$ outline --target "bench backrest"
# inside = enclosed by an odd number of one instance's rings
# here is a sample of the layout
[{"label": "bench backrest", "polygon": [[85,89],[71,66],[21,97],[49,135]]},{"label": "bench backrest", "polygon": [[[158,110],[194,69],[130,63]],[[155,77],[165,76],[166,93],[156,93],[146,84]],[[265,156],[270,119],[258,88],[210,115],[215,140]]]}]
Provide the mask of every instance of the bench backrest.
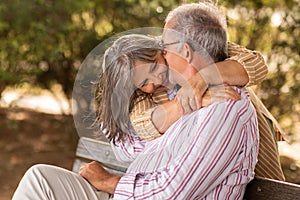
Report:
[{"label": "bench backrest", "polygon": [[300,200],[300,185],[290,183],[276,180],[263,178],[255,177],[247,186],[246,191],[244,197],[245,200]]},{"label": "bench backrest", "polygon": [[[73,167],[73,172],[78,172],[81,165],[94,160],[100,162],[104,167],[106,169],[112,173],[119,175],[125,174],[128,165],[118,161],[117,160],[109,143],[103,138],[102,141],[83,137],[81,137],[78,144],[76,154],[76,158]],[[269,179],[255,177],[247,186],[245,194],[243,199],[248,200],[296,200],[300,199],[300,185]]]},{"label": "bench backrest", "polygon": [[112,149],[110,145],[105,139],[99,140],[92,139],[84,137],[81,137],[79,140],[76,152],[76,158],[73,165],[73,170],[74,172],[78,172],[81,165],[92,161],[96,161],[100,162],[105,169],[114,174],[121,175],[125,173],[128,166],[128,164],[117,161],[117,160]]}]

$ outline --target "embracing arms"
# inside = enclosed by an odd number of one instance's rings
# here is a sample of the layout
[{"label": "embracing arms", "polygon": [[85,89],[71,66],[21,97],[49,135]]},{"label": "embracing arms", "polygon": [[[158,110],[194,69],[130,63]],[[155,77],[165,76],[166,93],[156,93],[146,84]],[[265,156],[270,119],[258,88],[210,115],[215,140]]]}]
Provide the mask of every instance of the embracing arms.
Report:
[{"label": "embracing arms", "polygon": [[[161,199],[192,199],[196,197],[204,198],[207,195],[218,195],[219,193],[230,196],[241,195],[246,185],[254,175],[253,171],[255,166],[258,146],[257,129],[257,125],[255,117],[255,111],[251,106],[250,102],[245,99],[237,102],[232,101],[221,104],[215,104],[212,106],[183,117],[183,119],[178,121],[165,133],[166,135],[148,144],[144,151],[140,153],[128,169],[126,174],[122,177],[115,176],[106,172],[96,163],[82,167],[80,174],[88,180],[99,190],[106,191],[110,193],[114,193],[116,199],[127,199],[131,198],[142,199],[152,198]],[[103,174],[94,180],[92,175],[93,171],[98,171],[97,174]]]},{"label": "embracing arms", "polygon": [[[209,66],[203,69],[189,80],[189,85],[179,90],[175,100],[166,101],[168,97],[167,93],[156,95],[155,93],[151,95],[157,99],[146,98],[137,100],[134,108],[130,114],[131,121],[135,130],[140,137],[147,140],[151,140],[158,137],[167,130],[169,126],[177,120],[184,114],[208,105],[216,101],[223,101],[229,98],[237,101],[240,98],[228,87],[224,87],[220,86],[219,91],[217,87],[210,87],[208,91],[208,85],[217,85],[225,83],[242,87],[246,85],[248,86],[260,83],[265,77],[268,71],[267,65],[260,53],[253,51],[247,49],[234,43],[228,42],[228,50],[229,58],[222,62],[219,62],[214,65]],[[197,99],[198,107],[191,108],[190,99]],[[215,79],[216,73],[220,74],[221,78]],[[206,97],[202,97],[206,91]],[[211,72],[215,70],[215,74]]]}]

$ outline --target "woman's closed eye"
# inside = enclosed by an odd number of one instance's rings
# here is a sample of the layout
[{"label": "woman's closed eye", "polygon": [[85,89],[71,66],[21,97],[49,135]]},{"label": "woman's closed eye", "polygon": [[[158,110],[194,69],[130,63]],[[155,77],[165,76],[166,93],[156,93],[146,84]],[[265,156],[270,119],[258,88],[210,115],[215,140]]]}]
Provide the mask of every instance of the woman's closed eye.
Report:
[{"label": "woman's closed eye", "polygon": [[151,73],[155,72],[158,66],[157,62],[156,62],[152,64],[150,69],[150,73]]},{"label": "woman's closed eye", "polygon": [[143,86],[147,85],[149,80],[147,79],[146,79],[141,83],[140,83],[138,87],[140,88],[141,87],[145,87]]}]

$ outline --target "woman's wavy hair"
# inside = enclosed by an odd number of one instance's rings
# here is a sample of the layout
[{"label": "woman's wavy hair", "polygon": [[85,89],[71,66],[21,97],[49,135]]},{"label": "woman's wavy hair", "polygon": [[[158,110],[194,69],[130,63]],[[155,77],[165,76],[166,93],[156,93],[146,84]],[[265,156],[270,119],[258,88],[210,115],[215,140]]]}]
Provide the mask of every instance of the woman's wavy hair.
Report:
[{"label": "woman's wavy hair", "polygon": [[129,114],[133,106],[134,99],[137,97],[136,88],[133,82],[133,73],[134,63],[138,60],[151,63],[155,62],[158,51],[162,50],[159,44],[159,40],[158,39],[138,34],[132,34],[128,35],[122,36],[115,41],[111,47],[106,50],[103,59],[101,76],[97,87],[95,100],[97,120],[96,124],[103,130],[103,127],[109,131],[107,135],[109,141],[114,143],[123,139],[126,134],[131,134],[132,128],[129,117]]}]

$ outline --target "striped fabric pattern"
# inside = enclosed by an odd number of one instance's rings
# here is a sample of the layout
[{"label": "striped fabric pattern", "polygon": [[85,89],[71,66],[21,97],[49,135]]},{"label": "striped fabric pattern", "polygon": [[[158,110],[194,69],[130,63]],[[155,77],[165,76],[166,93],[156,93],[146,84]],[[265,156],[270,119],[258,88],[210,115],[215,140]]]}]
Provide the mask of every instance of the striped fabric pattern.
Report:
[{"label": "striped fabric pattern", "polygon": [[234,60],[240,63],[245,68],[247,72],[249,77],[249,81],[247,85],[247,86],[256,85],[263,81],[266,76],[268,72],[268,69],[264,60],[262,56],[259,52],[249,50],[242,46],[236,44],[232,42],[228,42],[228,52],[229,58],[226,60]]},{"label": "striped fabric pattern", "polygon": [[[164,103],[168,100],[168,96],[167,91],[159,91],[145,97],[142,92],[138,90],[139,97],[135,100],[134,105],[135,105],[130,114],[131,123],[136,131],[140,137],[146,140],[152,140],[156,138],[161,136],[161,135],[152,122],[151,119],[152,112],[157,105]],[[260,53],[253,51],[249,50],[244,47],[228,41],[228,53],[230,57],[228,59],[237,61],[245,68],[249,76],[249,81],[248,86],[254,85],[260,83],[266,76],[268,69]]]},{"label": "striped fabric pattern", "polygon": [[[246,93],[236,89],[242,94],[242,100],[238,101],[230,101],[222,103],[217,103],[183,117],[171,126],[165,134],[157,139],[146,143],[141,143],[144,149],[136,155],[128,170],[119,182],[114,195],[114,199],[181,199],[242,199],[246,185],[254,176],[254,168],[257,161],[258,147],[258,128],[255,109],[248,99]],[[112,147],[117,155],[125,155],[123,151],[132,152],[141,140],[134,140],[132,135],[128,135],[128,139]],[[127,149],[119,147],[126,147]]]},{"label": "striped fabric pattern", "polygon": [[[278,123],[273,117],[267,110],[263,104],[255,94],[252,89],[248,88],[251,100],[256,110],[259,128],[260,141],[259,148],[258,162],[256,166],[255,172],[256,176],[275,179],[280,180],[285,180],[285,178],[281,166],[279,158],[279,153],[277,148],[276,141],[281,141],[283,137],[281,133],[282,131]],[[155,136],[151,137],[157,132],[159,135],[156,136],[162,136],[158,132],[155,128],[150,129],[149,127],[154,127],[151,120],[151,115],[152,109],[148,114],[148,119],[146,120],[148,127],[143,126],[143,122],[139,122],[141,123],[143,128],[138,127],[138,131],[143,131],[144,135],[141,135],[141,132],[137,134],[146,140],[152,140]],[[267,121],[268,120],[272,123],[271,128]],[[138,119],[143,119],[140,117],[134,116]],[[275,136],[272,132],[272,128],[275,132]],[[144,101],[140,101],[141,105]],[[158,99],[156,99],[158,104],[159,104]],[[135,126],[136,131],[138,126]],[[143,110],[144,114],[146,112]]]},{"label": "striped fabric pattern", "polygon": [[[276,139],[276,135],[272,133],[273,126],[276,126],[277,123],[272,117],[258,97],[257,97],[252,89],[248,87],[248,91],[250,95],[252,104],[253,104],[257,112],[258,123],[260,136],[259,148],[258,161],[255,171],[256,176],[263,177],[280,180],[284,181],[285,179],[281,166],[279,158],[279,153],[277,148]],[[278,129],[274,129],[277,134],[280,127],[276,128]],[[269,124],[267,121],[271,121],[271,127]]]},{"label": "striped fabric pattern", "polygon": [[[250,94],[251,100],[255,107],[257,112],[260,138],[260,147],[257,166],[255,171],[257,176],[281,180],[285,180],[282,170],[276,143],[278,141],[283,141],[283,132],[275,118],[272,116],[252,90],[250,89]],[[135,108],[131,112],[130,116],[132,124],[138,135],[140,137],[145,140],[152,140],[161,136],[151,121],[151,115],[154,108],[168,99],[168,93],[162,91],[161,92],[152,94],[151,98],[143,98],[145,99],[138,98]],[[249,80],[248,86],[259,83],[264,79],[267,73],[267,66],[259,52],[254,52],[229,41],[228,46],[229,55],[232,56],[228,59],[239,61],[245,68],[249,75]],[[272,124],[270,128],[268,121]],[[274,130],[274,135],[271,131]]]},{"label": "striped fabric pattern", "polygon": [[155,109],[157,105],[162,104],[168,101],[169,99],[167,91],[163,91],[155,92],[153,94],[145,96],[142,91],[138,90],[137,91],[138,96],[134,102],[134,106],[129,116],[132,124],[139,137],[146,140],[152,140],[157,138],[161,136],[161,134],[156,128],[153,124],[151,118],[153,110]]}]

